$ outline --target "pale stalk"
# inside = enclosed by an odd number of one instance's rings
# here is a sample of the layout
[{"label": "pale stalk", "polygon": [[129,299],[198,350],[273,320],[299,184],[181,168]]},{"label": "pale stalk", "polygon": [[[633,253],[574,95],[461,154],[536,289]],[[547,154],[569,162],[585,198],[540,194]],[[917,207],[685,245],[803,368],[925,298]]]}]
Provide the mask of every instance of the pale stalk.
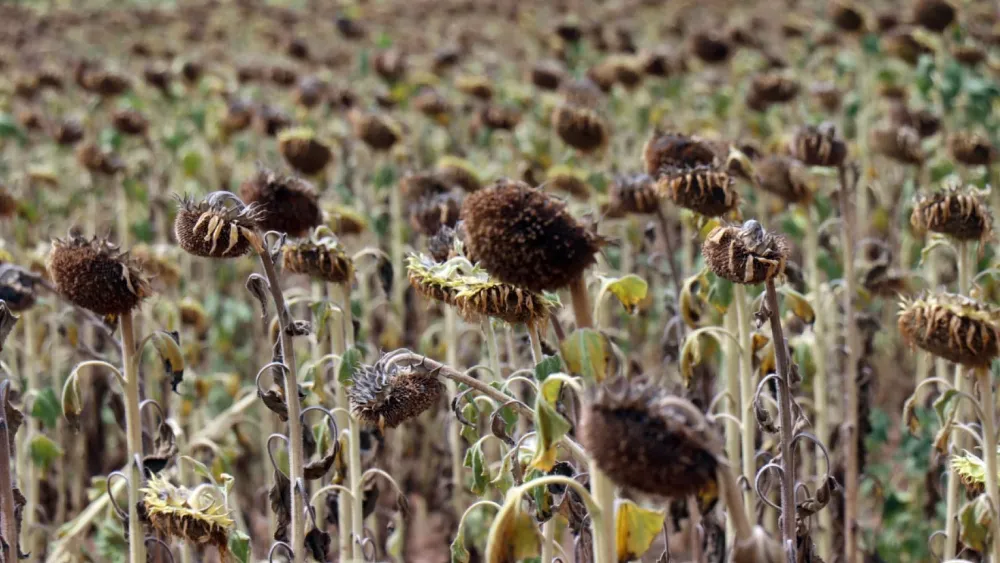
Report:
[{"label": "pale stalk", "polygon": [[393,186],[389,187],[390,195],[390,257],[392,264],[394,278],[391,293],[391,299],[392,307],[398,316],[400,335],[405,329],[405,293],[407,285],[403,275],[406,271],[404,263],[403,204],[399,186]]},{"label": "pale stalk", "polygon": [[[980,407],[984,415],[984,420],[982,421],[983,445],[983,456],[986,476],[985,485],[987,495],[994,510],[1000,507],[1000,494],[997,479],[988,477],[997,475],[997,466],[996,403],[989,368],[975,368],[975,374],[979,384],[980,398]],[[993,563],[1000,563],[1000,536],[996,519],[993,519],[991,549]]]},{"label": "pale stalk", "polygon": [[541,557],[541,563],[551,563],[555,555],[555,534],[556,530],[555,525],[555,515],[554,515],[542,524],[543,539]]},{"label": "pale stalk", "polygon": [[[781,464],[781,523],[783,547],[789,561],[797,561],[796,554],[797,535],[796,530],[796,511],[794,486],[796,473],[792,445],[794,427],[793,429],[790,367],[781,324],[781,317],[777,295],[773,279],[765,282],[766,300],[770,314],[770,323],[779,384],[778,391],[779,429]],[[849,460],[857,459],[849,456]]]},{"label": "pale stalk", "polygon": [[361,500],[363,496],[361,479],[362,475],[362,470],[360,448],[360,426],[356,418],[352,414],[349,421],[349,472],[350,486],[354,499],[351,503],[352,545],[352,560],[360,561],[364,559],[362,546],[360,542],[364,539],[364,526]]},{"label": "pale stalk", "polygon": [[268,248],[258,254],[267,279],[272,299],[276,307],[279,321],[279,331],[283,361],[286,368],[284,375],[285,381],[285,396],[288,411],[289,477],[291,490],[290,499],[291,505],[290,538],[294,559],[293,563],[301,563],[304,559],[305,519],[303,497],[296,493],[297,484],[303,482],[304,462],[300,414],[301,410],[298,390],[293,343],[288,330],[291,325],[290,316]]},{"label": "pale stalk", "polygon": [[846,397],[845,420],[841,433],[841,443],[846,444],[848,461],[846,471],[844,505],[845,503],[844,523],[846,563],[857,563],[859,559],[856,533],[858,509],[859,469],[857,462],[859,458],[858,445],[858,431],[859,427],[858,412],[857,364],[859,359],[861,345],[856,322],[853,302],[856,292],[856,279],[854,265],[855,231],[852,196],[848,187],[847,168],[842,164],[838,169],[840,184],[840,205],[842,232],[843,278],[844,282],[843,293],[844,325],[846,333],[847,354],[845,359],[844,376],[845,393]]},{"label": "pale stalk", "polygon": [[128,529],[130,562],[146,562],[145,537],[142,523],[137,508],[140,498],[141,475],[137,460],[142,458],[141,420],[139,408],[139,390],[138,361],[133,328],[132,311],[127,311],[120,315],[120,327],[122,342],[122,358],[124,370],[125,386],[126,431],[128,458]]},{"label": "pale stalk", "polygon": [[[341,307],[340,322],[335,323],[330,331],[331,349],[332,353],[342,358],[346,348],[346,328],[347,324],[344,319],[349,314],[345,312],[345,299],[343,287],[337,284],[329,284],[328,289],[331,299],[335,305]],[[351,538],[351,505],[355,500],[346,495],[338,494],[338,515],[339,551],[341,561],[349,561],[352,555],[353,545]],[[336,416],[338,430],[349,426],[349,404],[345,387],[338,382],[335,390],[337,406],[347,411],[337,411]],[[337,365],[335,373],[339,374],[340,360]],[[338,435],[333,439],[339,439]]]},{"label": "pale stalk", "polygon": [[[37,542],[38,534],[38,516],[41,476],[41,469],[33,462],[30,452],[30,444],[35,437],[41,434],[38,417],[28,416],[26,420],[27,431],[23,441],[23,453],[18,460],[23,460],[27,485],[27,496],[23,524],[21,528],[21,543],[27,553],[40,553],[40,547]],[[41,389],[37,370],[35,365],[36,345],[35,314],[30,308],[21,313],[22,327],[24,334],[24,346],[22,350],[21,375],[25,378],[27,387],[26,392],[34,392],[37,401],[37,394]]]},{"label": "pale stalk", "polygon": [[[813,331],[814,335],[813,350],[815,373],[813,388],[815,431],[821,442],[829,438],[829,421],[827,367],[825,302],[823,288],[822,272],[818,261],[819,249],[817,226],[820,224],[818,210],[813,206],[809,206],[809,218],[806,222],[805,241],[805,259],[808,265],[809,286],[813,289],[813,304],[814,314]],[[831,560],[833,554],[832,537],[833,523],[831,510],[821,510],[819,514],[820,528],[817,535],[820,556],[825,560]],[[825,459],[824,449],[817,444],[815,454],[816,466],[820,464],[819,459]]]},{"label": "pale stalk", "polygon": [[117,238],[120,245],[124,248],[128,248],[130,245],[129,221],[128,220],[129,204],[126,189],[123,181],[116,179],[114,183],[117,199],[117,208],[116,212],[117,216],[119,233]]},{"label": "pale stalk", "polygon": [[[946,535],[945,556],[946,560],[953,558],[957,555],[957,545],[959,538],[958,513],[962,501],[961,496],[961,480],[954,471],[949,471],[946,495]],[[958,280],[958,294],[968,295],[971,284],[971,270],[969,260],[969,249],[967,243],[960,241],[956,241]],[[969,391],[961,364],[956,364],[954,375],[954,389],[960,393],[965,393]],[[968,439],[964,433],[954,432],[952,436],[952,448],[959,452],[968,449]],[[966,409],[960,406],[956,410],[956,416],[960,422],[965,420]],[[989,457],[984,451],[984,457]]]},{"label": "pale stalk", "polygon": [[481,322],[482,327],[485,337],[487,348],[489,365],[494,381],[502,381],[503,377],[500,371],[500,363],[496,335],[491,319],[487,316],[483,316]]},{"label": "pale stalk", "polygon": [[[730,337],[726,342],[725,366],[726,388],[730,400],[725,401],[727,412],[736,420],[727,420],[726,443],[726,454],[730,463],[738,463],[741,458],[741,441],[739,424],[737,422],[741,408],[739,370],[739,361],[740,355],[736,343]],[[736,332],[736,326],[737,316],[735,307],[730,307],[727,311],[725,317],[725,329],[732,334]],[[726,538],[734,538],[734,523],[731,506],[727,511],[727,533]]]},{"label": "pale stalk", "polygon": [[[752,362],[752,351],[749,306],[745,285],[733,284],[734,293],[732,305],[736,308],[736,321],[738,329],[738,337],[741,350],[740,357],[740,405],[742,433],[742,474],[747,483],[754,483],[756,475],[756,453],[755,440],[756,422],[753,412],[752,406],[755,389]],[[753,493],[746,489],[743,494],[743,502],[747,518],[751,522],[755,522]]]},{"label": "pale stalk", "polygon": [[[449,448],[451,459],[452,483],[452,504],[456,515],[461,515],[464,511],[464,450],[461,439],[459,424],[457,420],[449,418],[447,427]],[[458,369],[458,349],[457,345],[458,337],[458,315],[452,306],[445,306],[445,327],[446,361],[449,366]],[[445,384],[450,404],[457,395],[457,385],[452,379],[446,379]]]}]

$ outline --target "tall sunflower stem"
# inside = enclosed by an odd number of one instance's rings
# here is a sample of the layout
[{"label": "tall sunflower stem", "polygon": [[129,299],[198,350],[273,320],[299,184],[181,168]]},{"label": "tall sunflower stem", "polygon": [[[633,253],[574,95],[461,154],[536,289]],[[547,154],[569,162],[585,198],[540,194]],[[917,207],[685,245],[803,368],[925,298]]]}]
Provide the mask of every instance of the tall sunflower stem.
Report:
[{"label": "tall sunflower stem", "polygon": [[500,366],[499,353],[496,334],[491,319],[487,316],[483,316],[481,323],[485,336],[487,348],[489,365],[493,377],[495,381],[501,381],[503,377]]},{"label": "tall sunflower stem", "polygon": [[592,461],[589,468],[590,487],[594,499],[600,510],[597,514],[592,514],[592,527],[593,535],[594,563],[614,563],[615,559],[615,545],[614,522],[615,494],[614,486],[610,478],[597,467],[596,463]]},{"label": "tall sunflower stem", "polygon": [[594,326],[588,288],[584,277],[582,274],[571,282],[569,287],[574,315],[576,320],[577,328],[590,328]]},{"label": "tall sunflower stem", "polygon": [[[464,450],[460,433],[460,428],[457,420],[449,419],[448,428],[448,440],[451,459],[452,483],[452,503],[456,516],[460,516],[464,511]],[[453,307],[446,307],[445,316],[445,328],[446,356],[447,364],[458,370],[458,316]],[[446,378],[445,383],[450,404],[457,396],[457,382]]]},{"label": "tall sunflower stem", "polygon": [[[741,438],[739,425],[736,421],[740,418],[741,406],[739,371],[739,363],[740,355],[737,349],[737,344],[731,338],[727,340],[725,371],[726,381],[726,389],[730,400],[726,402],[727,412],[737,420],[728,420],[726,428],[726,454],[731,463],[738,463],[741,457]],[[737,330],[735,326],[737,320],[736,307],[730,307],[725,316],[725,322],[726,330],[733,334]],[[727,538],[733,538],[735,530],[733,507],[727,507]]]},{"label": "tall sunflower stem", "polygon": [[840,185],[840,206],[842,230],[843,276],[844,283],[843,304],[847,351],[844,370],[845,404],[845,423],[842,428],[841,443],[846,444],[847,458],[844,504],[844,523],[846,563],[858,563],[857,524],[859,484],[860,480],[858,462],[859,401],[857,382],[857,367],[861,345],[856,321],[853,301],[856,293],[856,279],[854,266],[855,228],[852,195],[847,176],[847,167],[843,164],[837,168]]},{"label": "tall sunflower stem", "polygon": [[[348,290],[338,284],[328,284],[328,291],[334,304],[341,308],[340,321],[330,330],[331,348],[332,352],[342,358],[347,348],[348,330],[352,329],[350,319]],[[338,548],[341,561],[348,561],[352,557],[353,543],[351,538],[352,528],[352,506],[355,502],[354,497],[340,494],[338,498],[338,522],[339,544]],[[337,406],[348,412],[341,411],[336,414],[337,425],[338,429],[347,428],[349,424],[349,404],[345,386],[337,382],[335,394]]]},{"label": "tall sunflower stem", "polygon": [[796,476],[794,454],[792,447],[793,431],[790,366],[781,323],[781,318],[777,294],[773,279],[765,283],[766,300],[769,312],[771,330],[778,375],[780,382],[778,386],[779,428],[781,463],[782,468],[780,489],[781,503],[781,524],[783,545],[789,563],[797,562],[796,551],[797,538],[796,531],[796,512],[794,486]]},{"label": "tall sunflower stem", "polygon": [[[985,416],[982,421],[982,430],[984,446],[983,457],[985,464],[985,475],[990,476],[997,476],[997,461],[996,402],[989,368],[976,368],[975,373],[978,382],[980,397],[980,407]],[[994,511],[1000,508],[1000,494],[997,479],[993,478],[986,478],[985,483],[986,492]],[[1000,562],[1000,534],[995,517],[992,524],[993,529],[991,547],[992,561],[996,563]]]},{"label": "tall sunflower stem", "polygon": [[[25,455],[21,456],[25,461],[25,477],[27,481],[27,494],[21,542],[27,553],[40,553],[38,541],[38,522],[37,518],[40,494],[41,473],[40,468],[36,466],[26,448]],[[26,381],[26,390],[37,392],[41,390],[38,371],[36,368],[35,313],[29,308],[21,314],[22,326],[24,333],[24,347],[22,351],[21,372]],[[27,431],[24,445],[29,447],[34,437],[41,432],[38,418],[32,416],[27,418]]]},{"label": "tall sunflower stem", "polygon": [[130,562],[146,562],[145,536],[141,519],[137,509],[140,501],[141,469],[137,463],[142,457],[141,421],[139,405],[139,390],[138,361],[133,324],[132,312],[128,311],[120,316],[121,341],[125,383],[126,433],[128,457],[128,529]]},{"label": "tall sunflower stem", "polygon": [[390,186],[390,195],[390,255],[394,276],[391,292],[391,306],[398,316],[400,335],[404,331],[406,314],[405,305],[405,293],[407,285],[403,274],[406,272],[404,261],[403,204],[399,186]]},{"label": "tall sunflower stem", "polygon": [[[958,512],[961,502],[961,480],[953,471],[949,471],[946,493],[946,534],[945,559],[954,558],[957,554],[959,534],[958,517]],[[968,295],[971,285],[971,271],[969,257],[969,249],[967,243],[960,241],[956,243],[958,278],[958,292],[963,295]],[[969,390],[962,366],[956,365],[954,376],[954,389],[960,393],[965,393]],[[964,433],[952,433],[952,448],[958,451],[968,450],[968,440]],[[960,406],[956,414],[960,422],[966,418],[966,410]],[[990,457],[985,451],[984,457]]]},{"label": "tall sunflower stem", "polygon": [[[752,362],[752,350],[749,305],[745,287],[741,284],[734,284],[734,297],[733,304],[736,308],[736,321],[738,328],[738,337],[741,350],[739,360],[740,370],[740,406],[742,433],[742,474],[747,483],[754,483],[756,474],[756,448],[755,444],[756,422],[752,408],[753,396],[755,389]],[[753,492],[745,489],[743,503],[748,521],[755,522]]]},{"label": "tall sunflower stem", "polygon": [[357,419],[352,414],[349,421],[349,456],[348,465],[350,485],[354,500],[351,504],[352,544],[352,560],[359,561],[364,559],[362,543],[364,539],[364,525],[361,499],[363,495],[362,486],[362,466],[360,449],[360,425]]},{"label": "tall sunflower stem", "polygon": [[301,410],[296,373],[296,368],[292,338],[290,331],[292,321],[269,250],[265,247],[259,256],[277,312],[279,320],[279,331],[283,362],[286,368],[285,374],[285,398],[287,403],[288,417],[289,469],[291,513],[290,537],[294,563],[304,562],[305,516],[302,495],[296,493],[299,484],[303,482],[304,460],[300,414]]}]

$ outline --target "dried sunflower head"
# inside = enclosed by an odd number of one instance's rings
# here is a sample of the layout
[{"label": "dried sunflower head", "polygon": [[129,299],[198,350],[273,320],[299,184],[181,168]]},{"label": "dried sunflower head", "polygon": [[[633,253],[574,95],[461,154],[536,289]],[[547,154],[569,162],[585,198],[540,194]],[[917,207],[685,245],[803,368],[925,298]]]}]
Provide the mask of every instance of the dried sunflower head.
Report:
[{"label": "dried sunflower head", "polygon": [[273,230],[286,233],[293,237],[303,236],[310,229],[320,224],[322,219],[321,211],[318,204],[318,195],[312,184],[301,178],[279,174],[261,166],[252,177],[240,186],[240,195],[247,204],[259,208],[258,219],[258,226],[265,231]]},{"label": "dried sunflower head", "polygon": [[662,388],[644,381],[628,381],[622,377],[601,386],[585,404],[580,421],[580,437],[583,445],[598,467],[618,485],[635,489],[644,493],[672,498],[685,498],[715,481],[717,468],[722,461],[720,440],[694,406],[686,400],[670,396]]},{"label": "dried sunflower head", "polygon": [[52,131],[52,136],[54,141],[61,146],[73,146],[84,138],[84,130],[82,124],[78,119],[72,118],[67,118],[59,122]]},{"label": "dried sunflower head", "polygon": [[1000,309],[961,295],[940,293],[936,294],[925,294],[914,300],[902,299],[898,322],[898,327],[905,340],[912,346],[916,346],[946,360],[973,367],[987,367],[1000,354],[998,320],[1000,316]]},{"label": "dried sunflower head", "polygon": [[227,505],[226,494],[222,489],[209,485],[198,487],[192,490],[172,484],[155,474],[141,490],[143,496],[141,501],[143,509],[153,528],[169,538],[176,538],[198,546],[215,546],[224,557],[227,551],[229,536],[235,525]]},{"label": "dried sunflower head", "polygon": [[199,337],[203,337],[207,334],[211,324],[210,317],[202,305],[197,301],[190,297],[184,297],[178,305],[180,320],[182,325],[191,327]]},{"label": "dried sunflower head", "polygon": [[785,156],[774,155],[761,158],[754,166],[754,181],[757,186],[779,197],[789,203],[798,203],[808,200],[811,196],[811,190],[809,186],[807,172],[804,167],[799,161]]},{"label": "dried sunflower head", "polygon": [[690,48],[692,53],[699,59],[705,63],[710,64],[719,64],[728,60],[733,50],[726,39],[722,36],[708,31],[703,31],[693,34],[690,41]]},{"label": "dried sunflower head", "polygon": [[335,234],[339,236],[358,234],[362,233],[367,227],[367,220],[353,209],[342,205],[327,205],[324,209],[327,219],[327,227]]},{"label": "dried sunflower head", "polygon": [[71,233],[66,239],[54,239],[46,265],[51,278],[60,294],[73,303],[100,315],[118,315],[132,311],[152,292],[149,284],[133,259],[106,240],[95,238],[89,240],[75,233]]},{"label": "dried sunflower head", "polygon": [[890,109],[888,114],[889,122],[900,127],[910,127],[914,129],[922,139],[934,135],[940,130],[941,124],[940,118],[927,109],[911,110],[902,102],[897,102],[890,105]]},{"label": "dried sunflower head", "polygon": [[352,413],[362,421],[375,426],[382,430],[386,428],[394,428],[406,421],[416,417],[436,404],[441,397],[444,387],[436,374],[419,365],[403,365],[388,363],[389,356],[384,356],[373,365],[361,365],[355,373],[352,384],[348,392]]},{"label": "dried sunflower head", "polygon": [[703,243],[702,252],[708,267],[717,275],[734,283],[745,284],[759,284],[783,274],[789,250],[785,238],[768,232],[755,220],[749,220],[741,226],[732,225],[715,227]]},{"label": "dried sunflower head", "polygon": [[916,65],[921,55],[933,53],[932,49],[915,36],[912,29],[908,27],[902,26],[892,29],[882,37],[881,45],[887,54],[891,55],[911,65]]},{"label": "dried sunflower head", "polygon": [[111,176],[123,171],[126,166],[119,156],[113,153],[104,151],[96,144],[92,142],[87,142],[77,147],[75,153],[77,161],[85,168],[92,173],[101,174]]},{"label": "dried sunflower head", "polygon": [[916,130],[908,126],[897,126],[890,124],[885,124],[872,129],[870,133],[870,141],[873,152],[886,156],[902,164],[917,165],[923,163],[925,156],[921,146],[921,138]]},{"label": "dried sunflower head", "polygon": [[492,99],[494,93],[492,85],[488,77],[480,75],[469,75],[465,76],[460,76],[455,79],[455,86],[457,90],[469,96],[485,101]]},{"label": "dried sunflower head", "polygon": [[428,251],[436,262],[442,262],[446,261],[453,256],[456,244],[458,224],[455,228],[443,226],[432,236],[427,239],[427,247]]},{"label": "dried sunflower head", "polygon": [[473,192],[479,190],[482,186],[482,182],[474,166],[466,160],[451,156],[445,156],[438,161],[435,167],[435,172],[439,179],[448,185],[452,185],[457,186],[467,192]]},{"label": "dried sunflower head", "polygon": [[480,108],[476,115],[475,122],[478,126],[493,130],[504,130],[511,131],[521,122],[521,112],[512,106],[491,103]]},{"label": "dried sunflower head", "polygon": [[661,172],[655,186],[657,191],[662,197],[666,197],[678,205],[709,217],[720,216],[735,209],[740,199],[734,188],[734,179],[727,171],[711,166],[699,166],[694,168],[669,170]]},{"label": "dried sunflower head", "polygon": [[428,87],[424,87],[415,95],[411,101],[412,106],[418,111],[427,117],[440,120],[446,118],[451,109],[451,105],[445,97],[435,89]]},{"label": "dried sunflower head", "polygon": [[864,17],[856,7],[846,2],[838,1],[830,6],[830,15],[832,23],[840,30],[853,33],[854,32],[863,31],[865,24]]},{"label": "dried sunflower head", "polygon": [[622,213],[651,214],[659,210],[660,200],[655,187],[655,183],[649,175],[641,174],[621,175],[616,177],[610,188],[609,213],[614,214]]},{"label": "dried sunflower head", "polygon": [[469,195],[463,204],[461,218],[464,222],[468,250],[491,275],[504,282],[539,292],[564,287],[581,275],[595,260],[594,256],[602,244],[602,239],[578,223],[566,209],[566,204],[520,182],[505,179]]},{"label": "dried sunflower head", "polygon": [[945,190],[918,196],[910,218],[911,225],[919,233],[930,231],[947,235],[959,240],[985,240],[992,236],[992,213],[983,195],[973,187],[954,184],[946,186]]},{"label": "dried sunflower head", "polygon": [[451,190],[451,186],[436,172],[415,172],[405,174],[400,181],[399,188],[403,196],[409,201],[413,202],[447,193]]},{"label": "dried sunflower head", "polygon": [[956,132],[950,135],[947,142],[949,151],[958,162],[971,166],[989,166],[996,158],[996,150],[988,139],[980,135],[964,132]]},{"label": "dried sunflower head", "polygon": [[655,178],[664,172],[701,166],[711,166],[715,161],[715,152],[708,144],[685,135],[670,132],[662,133],[657,132],[646,143],[644,149],[644,160],[646,173]]},{"label": "dried sunflower head", "polygon": [[565,193],[585,201],[588,200],[591,194],[591,189],[584,171],[579,169],[564,165],[558,165],[550,168],[546,171],[546,176],[545,187],[552,190]]},{"label": "dried sunflower head", "polygon": [[353,282],[354,274],[353,262],[337,239],[332,236],[322,236],[318,234],[319,229],[307,240],[294,242],[283,247],[283,266],[287,271],[307,275],[314,278],[337,284],[349,284]]},{"label": "dried sunflower head", "polygon": [[279,151],[289,165],[297,172],[309,176],[313,176],[323,171],[332,159],[331,149],[324,143],[316,139],[312,131],[306,128],[294,128],[281,131],[278,136],[278,143]]},{"label": "dried sunflower head", "polygon": [[365,113],[352,109],[348,114],[348,119],[352,126],[355,136],[361,140],[373,150],[378,151],[388,151],[403,137],[400,127],[394,122],[387,118],[375,113]]},{"label": "dried sunflower head", "polygon": [[247,129],[253,121],[254,113],[252,105],[248,102],[239,98],[235,98],[227,101],[227,106],[226,111],[220,123],[220,128],[225,134],[229,135]]},{"label": "dried sunflower head", "polygon": [[955,20],[956,14],[956,9],[950,3],[945,0],[917,0],[913,8],[913,22],[930,31],[940,33],[944,31]]},{"label": "dried sunflower head", "polygon": [[746,97],[747,106],[757,111],[762,111],[774,104],[782,104],[791,101],[798,95],[800,88],[799,83],[793,79],[778,73],[764,73],[753,76]]},{"label": "dried sunflower head", "polygon": [[123,109],[115,112],[112,116],[112,124],[116,130],[125,135],[141,136],[145,134],[148,128],[149,124],[148,120],[139,112],[133,109]]},{"label": "dried sunflower head", "polygon": [[835,130],[830,124],[818,127],[807,126],[800,129],[795,135],[789,148],[792,156],[805,164],[809,166],[838,167],[842,165],[847,155],[847,147],[843,140],[837,139]]},{"label": "dried sunflower head", "polygon": [[256,230],[256,223],[259,219],[260,210],[254,206],[246,207],[239,205],[230,208],[225,204],[226,194],[216,193],[199,202],[187,197],[180,200],[178,212],[174,224],[174,232],[179,246],[188,253],[197,256],[215,258],[235,258],[245,255],[252,249],[257,250],[261,248],[261,243]]},{"label": "dried sunflower head", "polygon": [[542,90],[554,91],[558,89],[560,85],[566,76],[566,71],[564,66],[560,62],[553,60],[544,60],[536,63],[530,70],[530,79],[533,85]]},{"label": "dried sunflower head", "polygon": [[461,192],[452,191],[424,197],[412,204],[409,210],[411,226],[418,232],[427,236],[432,236],[444,227],[453,227],[458,221],[461,209],[462,197]]},{"label": "dried sunflower head", "polygon": [[594,111],[584,107],[570,105],[564,103],[555,108],[552,115],[552,125],[559,137],[568,145],[582,152],[587,153],[593,152],[602,148],[607,144],[609,137],[608,129],[603,119]]}]

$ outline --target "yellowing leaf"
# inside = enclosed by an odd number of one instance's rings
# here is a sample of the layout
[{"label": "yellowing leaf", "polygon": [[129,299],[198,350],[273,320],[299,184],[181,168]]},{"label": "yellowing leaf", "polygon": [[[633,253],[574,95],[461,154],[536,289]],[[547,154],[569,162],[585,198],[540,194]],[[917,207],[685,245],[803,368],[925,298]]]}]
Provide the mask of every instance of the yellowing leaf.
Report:
[{"label": "yellowing leaf", "polygon": [[150,335],[150,339],[162,360],[165,372],[171,377],[171,384],[172,388],[176,393],[178,385],[182,382],[185,364],[182,352],[179,343],[179,336],[177,332],[156,331]]},{"label": "yellowing leaf", "polygon": [[593,328],[578,329],[569,335],[559,346],[568,369],[571,373],[579,375],[590,383],[601,383],[606,376],[610,352],[610,348],[604,336]]},{"label": "yellowing leaf", "polygon": [[785,297],[785,303],[790,310],[800,319],[807,324],[813,323],[815,319],[815,314],[812,307],[804,296],[786,285],[781,290]]},{"label": "yellowing leaf", "polygon": [[630,274],[620,278],[601,278],[606,290],[614,295],[629,313],[634,313],[638,304],[646,298],[648,289],[648,284],[644,279],[634,274]]},{"label": "yellowing leaf", "polygon": [[514,563],[539,556],[541,544],[536,524],[530,514],[522,510],[520,499],[516,497],[511,497],[498,514],[491,527],[488,535],[485,560],[489,563]]},{"label": "yellowing leaf", "polygon": [[554,408],[550,403],[539,394],[535,407],[535,427],[537,434],[537,441],[535,454],[529,467],[545,471],[549,471],[556,462],[556,451],[555,444],[570,430],[571,426]]},{"label": "yellowing leaf", "polygon": [[661,512],[645,509],[630,501],[626,500],[618,504],[616,518],[616,552],[619,563],[640,559],[649,548],[661,530],[666,516]]}]

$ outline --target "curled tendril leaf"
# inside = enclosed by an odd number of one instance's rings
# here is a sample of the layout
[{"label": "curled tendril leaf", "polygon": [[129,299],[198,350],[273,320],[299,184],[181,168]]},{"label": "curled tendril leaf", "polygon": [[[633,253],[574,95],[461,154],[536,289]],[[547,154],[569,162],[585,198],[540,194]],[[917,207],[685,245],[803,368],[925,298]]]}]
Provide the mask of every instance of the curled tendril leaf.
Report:
[{"label": "curled tendril leaf", "polygon": [[916,396],[910,396],[904,404],[903,413],[902,417],[911,435],[915,435],[919,432],[920,424],[919,419],[915,412],[916,400]]},{"label": "curled tendril leaf", "polygon": [[275,413],[282,422],[286,422],[288,418],[287,406],[283,394],[275,387],[264,391],[258,390],[258,396],[269,410]]},{"label": "curled tendril leaf", "polygon": [[317,561],[328,561],[327,554],[330,548],[332,541],[329,533],[318,529],[314,525],[305,536],[305,547],[307,552]]},{"label": "curled tendril leaf", "polygon": [[760,427],[764,430],[769,433],[775,434],[779,432],[779,428],[772,414],[764,405],[762,400],[758,396],[753,405],[755,417]]},{"label": "curled tendril leaf", "polygon": [[164,469],[172,458],[177,454],[176,438],[172,427],[164,421],[158,425],[157,434],[153,441],[153,453],[149,454],[144,457],[142,466],[146,472],[147,476],[151,477]]},{"label": "curled tendril leaf", "polygon": [[268,315],[267,294],[269,290],[269,286],[267,280],[259,274],[255,273],[249,276],[246,282],[246,287],[251,294],[256,298],[261,308],[261,318],[266,320]]},{"label": "curled tendril leaf", "polygon": [[174,392],[178,392],[178,387],[183,379],[185,363],[181,349],[179,345],[180,334],[176,331],[167,332],[165,331],[155,331],[150,337],[153,344],[163,363],[165,373],[171,377],[171,387]]},{"label": "curled tendril leaf", "polygon": [[274,471],[274,484],[268,493],[268,497],[271,509],[275,514],[277,523],[274,534],[275,541],[287,541],[288,529],[291,519],[291,490],[289,478],[276,469]]},{"label": "curled tendril leaf", "polygon": [[515,443],[514,439],[509,436],[506,429],[506,423],[502,416],[500,416],[500,410],[498,409],[491,414],[491,433],[509,446],[513,447]]},{"label": "curled tendril leaf", "polygon": [[62,393],[61,404],[63,415],[69,427],[74,433],[80,431],[80,417],[82,413],[83,404],[78,377],[74,375],[68,378],[64,385]]}]

